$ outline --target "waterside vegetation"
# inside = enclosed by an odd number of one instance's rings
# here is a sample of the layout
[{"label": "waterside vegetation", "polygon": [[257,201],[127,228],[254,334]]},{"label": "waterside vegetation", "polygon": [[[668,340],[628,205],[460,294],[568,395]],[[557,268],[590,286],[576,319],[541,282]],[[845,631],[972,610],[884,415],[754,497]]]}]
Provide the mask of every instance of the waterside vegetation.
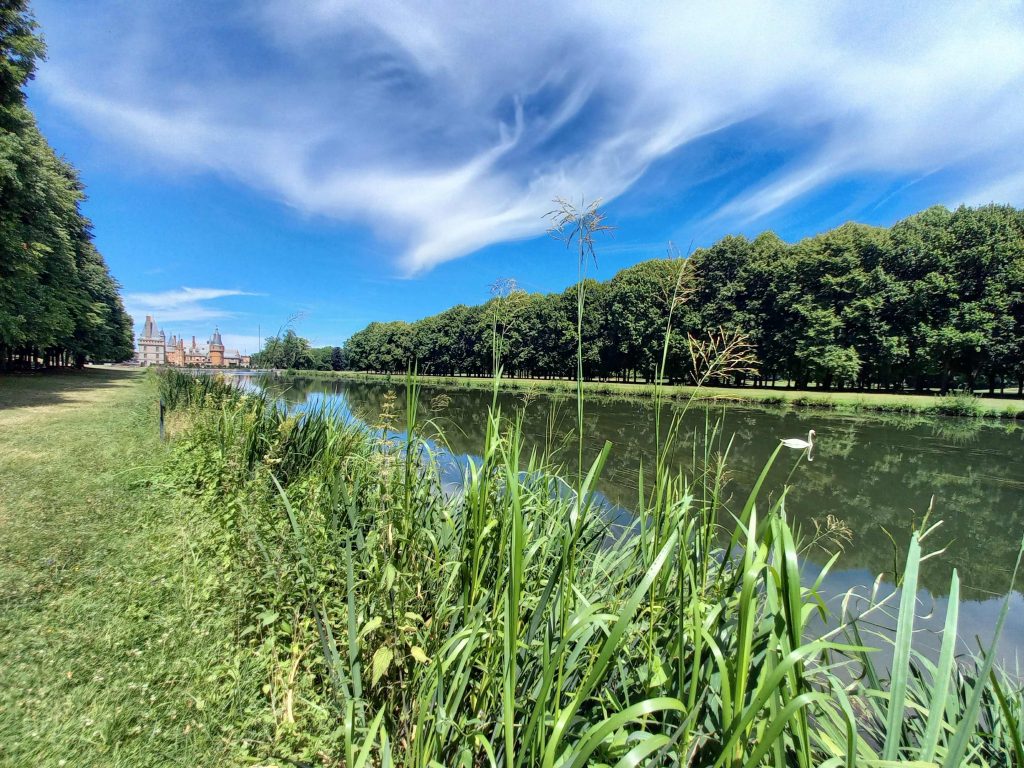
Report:
[{"label": "waterside vegetation", "polygon": [[[815,573],[799,572],[796,564],[809,541],[786,521],[786,497],[765,503],[765,487],[731,506],[727,461],[701,451],[693,478],[650,485],[631,537],[608,525],[598,504],[576,505],[572,494],[554,493],[541,458],[517,455],[517,413],[489,422],[483,456],[459,494],[442,487],[426,452],[405,449],[434,434],[428,419],[385,397],[375,430],[342,423],[325,411],[292,416],[219,380],[169,371],[159,385],[170,412],[170,447],[158,441],[154,378],[123,372],[86,371],[78,375],[5,378],[0,423],[12,437],[2,455],[4,544],[2,628],[5,670],[1,763],[99,765],[293,764],[396,765],[879,765],[882,754],[930,765],[1018,765],[1024,696],[1019,679],[997,670],[988,649],[971,653],[955,642],[960,582],[953,575],[940,655],[921,653],[909,596],[932,562],[921,548],[942,534],[926,522],[900,560],[904,592],[876,591],[833,622],[846,628],[824,637],[814,616],[824,608]],[[710,521],[714,508],[729,510],[747,522],[722,531]],[[798,454],[778,454],[769,460],[792,463]]]},{"label": "waterside vegetation", "polygon": [[[193,497],[200,515],[221,521],[226,574],[240,612],[236,640],[256,656],[266,709],[241,730],[253,754],[342,761],[344,765],[882,765],[897,760],[933,765],[1014,765],[1021,759],[1020,732],[1024,693],[1019,681],[995,668],[991,648],[968,652],[957,641],[959,579],[954,572],[939,658],[920,652],[914,631],[916,585],[928,558],[936,521],[926,521],[905,547],[900,591],[876,588],[846,603],[826,635],[811,618],[827,613],[818,575],[802,573],[799,564],[807,539],[787,521],[785,492],[768,501],[760,482],[735,507],[727,502],[728,456],[698,455],[687,473],[661,466],[655,482],[640,493],[635,523],[627,531],[609,524],[590,492],[611,447],[596,456],[576,493],[554,492],[556,471],[540,455],[523,455],[518,414],[492,412],[480,456],[456,494],[443,486],[425,439],[441,439],[417,413],[415,381],[408,382],[404,425],[386,402],[375,429],[346,424],[324,409],[293,415],[211,378],[195,379],[169,370],[162,382],[165,399],[185,410],[190,426],[176,439],[175,484]],[[794,458],[765,446],[767,465]],[[722,516],[736,521],[723,531]]]},{"label": "waterside vegetation", "polygon": [[[165,371],[161,383],[164,401],[189,410],[190,426],[177,441],[179,480],[209,517],[223,521],[233,585],[249,619],[238,639],[254,648],[266,670],[263,687],[275,726],[253,732],[250,743],[294,757],[363,765],[617,766],[879,766],[904,761],[927,765],[1011,765],[1024,758],[1020,737],[1024,695],[1020,681],[996,669],[994,653],[1011,601],[1004,600],[991,647],[965,653],[958,643],[959,578],[953,571],[941,650],[936,660],[915,644],[916,596],[922,565],[942,552],[928,547],[939,523],[926,516],[906,544],[898,587],[848,595],[834,616],[818,590],[835,557],[815,576],[801,571],[801,552],[809,543],[786,515],[787,489],[763,487],[774,463],[793,460],[781,444],[765,447],[765,468],[737,504],[729,491],[729,448],[697,439],[689,467],[668,460],[692,396],[679,408],[663,410],[676,311],[688,287],[678,278],[669,300],[655,389],[653,480],[640,476],[633,517],[618,523],[594,491],[613,446],[585,456],[584,344],[586,271],[604,225],[598,206],[558,201],[554,230],[577,257],[576,354],[577,464],[574,478],[543,452],[524,450],[525,403],[507,412],[498,405],[503,369],[500,316],[491,324],[493,395],[478,459],[465,466],[457,489],[445,484],[433,446],[446,443],[437,421],[421,416],[416,375],[407,376],[402,424],[394,394],[384,398],[374,428],[342,420],[326,406],[291,414],[272,399],[243,393],[226,382]],[[686,336],[696,386],[751,371],[750,345],[737,333],[706,342]],[[841,547],[842,528],[814,532],[817,545],[832,535]]]}]

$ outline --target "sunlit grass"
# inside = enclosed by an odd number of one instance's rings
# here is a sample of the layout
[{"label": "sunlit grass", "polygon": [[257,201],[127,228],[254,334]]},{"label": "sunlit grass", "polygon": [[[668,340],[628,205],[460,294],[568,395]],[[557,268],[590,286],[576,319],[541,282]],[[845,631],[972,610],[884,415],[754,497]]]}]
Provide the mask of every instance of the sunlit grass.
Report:
[{"label": "sunlit grass", "polygon": [[162,470],[167,452],[157,438],[156,387],[134,374],[86,372],[78,374],[0,377],[0,655],[0,766],[148,766],[221,764],[237,747],[225,742],[217,707],[233,701],[227,665],[245,666],[235,652],[227,622],[233,612],[213,597],[218,585],[215,565],[198,557],[192,545],[217,523],[187,518],[186,508],[177,506],[174,493],[153,480]]}]

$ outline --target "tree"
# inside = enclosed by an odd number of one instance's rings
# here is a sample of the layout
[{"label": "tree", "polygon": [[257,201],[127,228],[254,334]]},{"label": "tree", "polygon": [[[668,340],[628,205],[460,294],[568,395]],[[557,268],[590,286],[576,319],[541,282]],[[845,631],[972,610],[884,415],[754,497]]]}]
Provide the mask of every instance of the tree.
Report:
[{"label": "tree", "polygon": [[265,340],[263,348],[256,354],[252,356],[252,365],[256,367],[282,369],[316,369],[319,357],[314,355],[308,340],[297,335],[295,331],[289,328],[282,335],[269,337]]},{"label": "tree", "polygon": [[[611,279],[608,290],[607,331],[609,349],[605,355],[607,370],[617,372],[623,377],[640,375],[646,381],[652,381],[660,365],[670,308],[677,293],[685,265],[681,259],[668,258],[645,261],[621,271]],[[677,339],[684,339],[686,332],[696,325],[692,314],[684,304],[684,311],[678,312],[675,321]],[[678,348],[669,369],[669,374],[680,375]]]},{"label": "tree", "polygon": [[[345,346],[346,364],[355,369],[397,372],[416,359],[421,371],[428,374],[483,375],[493,370],[496,352],[506,376],[571,377],[579,363],[584,378],[641,378],[651,382],[660,368],[670,312],[673,326],[668,345],[667,376],[678,381],[687,377],[686,337],[714,333],[738,334],[754,346],[760,382],[788,379],[800,386],[942,389],[984,381],[990,390],[1011,381],[1024,391],[1024,213],[1007,205],[975,208],[930,208],[887,229],[850,223],[791,245],[769,232],[755,238],[727,237],[685,259],[654,259],[625,268],[604,284],[585,277],[559,294],[531,294],[505,290],[477,307],[458,306],[414,323],[374,323],[353,336]],[[729,383],[742,385],[750,367],[735,372]],[[581,292],[587,311],[579,317]]]},{"label": "tree", "polygon": [[45,46],[38,33],[38,27],[28,8],[28,0],[1,0],[0,5],[0,102],[4,107],[24,104],[24,95],[22,89],[26,83],[34,77],[37,62],[45,57]]},{"label": "tree", "polygon": [[345,369],[345,363],[344,354],[342,348],[337,346],[330,347],[330,364],[331,370],[340,371]]},{"label": "tree", "polygon": [[0,367],[20,366],[84,364],[86,360],[123,360],[132,354],[131,323],[120,299],[118,287],[92,242],[91,226],[78,209],[85,193],[73,166],[58,158],[39,131],[31,112],[26,108],[23,87],[34,74],[36,63],[44,54],[44,46],[24,0],[0,0],[0,285]]}]

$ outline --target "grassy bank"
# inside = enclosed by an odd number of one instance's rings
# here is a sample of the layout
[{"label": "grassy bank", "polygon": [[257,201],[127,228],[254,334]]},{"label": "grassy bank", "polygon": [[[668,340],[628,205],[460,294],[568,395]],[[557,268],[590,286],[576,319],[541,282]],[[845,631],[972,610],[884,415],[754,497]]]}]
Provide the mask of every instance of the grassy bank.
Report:
[{"label": "grassy bank", "polygon": [[[601,473],[602,453],[577,496],[552,479],[560,468],[522,452],[516,413],[492,413],[478,463],[458,494],[447,490],[423,446],[432,424],[418,419],[412,391],[400,425],[387,398],[374,431],[340,423],[323,411],[292,417],[209,376],[163,373],[160,392],[171,407],[169,447],[156,438],[156,383],[144,374],[93,371],[75,375],[0,378],[0,523],[2,530],[0,629],[0,765],[632,766],[637,765],[782,766],[916,764],[1008,766],[1022,764],[1021,729],[1024,701],[1020,682],[993,669],[991,653],[966,654],[956,645],[959,586],[954,576],[939,660],[918,653],[911,596],[930,549],[929,529],[920,530],[902,553],[904,591],[869,596],[830,623],[839,628],[826,637],[810,632],[810,614],[824,609],[815,574],[800,574],[797,564],[806,541],[785,519],[785,496],[760,489],[731,503],[727,459],[705,450],[682,475],[661,467],[640,501],[633,531],[610,528],[589,491]],[[895,636],[873,632],[878,621],[896,627]],[[732,514],[738,522],[723,534],[718,521]],[[767,462],[800,460],[776,453]]]},{"label": "grassy bank", "polygon": [[231,676],[245,664],[237,657],[232,613],[213,563],[202,546],[219,527],[191,516],[161,477],[169,451],[158,439],[155,383],[138,373],[95,370],[66,374],[0,376],[0,671],[0,766],[190,766],[230,764],[243,739],[226,724],[242,718],[224,715],[245,706],[235,695]]},{"label": "grassy bank", "polygon": [[[687,402],[692,398],[708,402],[732,402],[754,406],[788,407],[827,410],[850,413],[863,412],[894,413],[916,415],[1024,419],[1024,401],[977,397],[960,394],[945,396],[859,392],[802,391],[777,388],[760,389],[744,388],[667,386],[662,388],[663,397],[668,401]],[[652,399],[655,395],[655,385],[592,381],[583,383],[587,397],[609,396]],[[575,395],[577,383],[571,380],[518,379],[501,378],[498,384],[502,390]],[[282,375],[290,375],[368,381],[402,382],[403,376],[346,371],[288,371]],[[420,378],[425,385],[456,388],[492,389],[495,381],[491,378],[424,376]]]},{"label": "grassy bank", "polygon": [[[224,532],[223,566],[241,601],[239,642],[260,674],[239,678],[261,701],[266,727],[250,741],[251,754],[350,766],[597,766],[676,765],[726,766],[959,765],[1011,766],[1024,760],[1020,739],[1024,697],[1019,682],[996,671],[988,649],[972,657],[957,645],[959,583],[954,575],[938,661],[917,652],[915,588],[930,551],[929,527],[902,544],[902,590],[851,600],[827,636],[811,632],[811,614],[828,610],[817,590],[820,574],[801,573],[798,564],[807,540],[786,522],[786,494],[760,487],[732,502],[727,456],[716,455],[709,440],[681,474],[660,464],[639,499],[631,531],[610,527],[590,490],[602,471],[603,452],[571,493],[543,457],[523,455],[517,414],[491,412],[480,456],[457,493],[450,492],[425,449],[432,425],[417,418],[415,386],[407,386],[406,423],[397,424],[395,403],[386,399],[375,431],[341,423],[322,410],[292,416],[217,381],[165,372],[162,391],[189,423],[176,439],[173,481],[206,519],[218,521]],[[658,425],[660,444],[672,440],[673,423]],[[766,463],[801,459],[775,451]],[[894,625],[896,634],[876,633],[877,622]]]}]

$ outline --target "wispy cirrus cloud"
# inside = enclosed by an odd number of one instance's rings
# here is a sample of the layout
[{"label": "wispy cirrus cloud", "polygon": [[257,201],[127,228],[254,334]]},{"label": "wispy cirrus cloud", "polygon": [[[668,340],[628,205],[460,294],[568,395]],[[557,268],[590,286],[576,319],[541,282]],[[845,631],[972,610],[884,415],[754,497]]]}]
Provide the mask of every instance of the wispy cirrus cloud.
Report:
[{"label": "wispy cirrus cloud", "polygon": [[233,317],[236,313],[213,303],[220,299],[239,296],[251,296],[255,294],[233,289],[201,288],[182,287],[175,289],[158,292],[131,292],[123,294],[126,308],[135,321],[136,325],[140,325],[146,315],[153,315],[162,326],[171,323],[196,323],[204,321]]},{"label": "wispy cirrus cloud", "polygon": [[[1024,176],[1013,162],[1024,127],[1024,18],[1020,3],[847,4],[742,2],[730,4],[537,2],[480,4],[471,9],[448,2],[266,1],[257,5],[198,4],[185,14],[179,4],[96,2],[78,14],[66,5],[47,22],[52,56],[38,78],[47,95],[93,131],[157,164],[236,179],[306,213],[365,224],[399,246],[406,271],[419,271],[497,242],[538,235],[554,195],[620,196],[655,163],[715,132],[755,120],[785,136],[807,137],[721,206],[717,216],[727,222],[753,221],[835,182],[865,174],[917,177],[952,167],[945,203],[999,194],[999,202],[1024,203]],[[764,153],[783,152],[766,137]]]}]

